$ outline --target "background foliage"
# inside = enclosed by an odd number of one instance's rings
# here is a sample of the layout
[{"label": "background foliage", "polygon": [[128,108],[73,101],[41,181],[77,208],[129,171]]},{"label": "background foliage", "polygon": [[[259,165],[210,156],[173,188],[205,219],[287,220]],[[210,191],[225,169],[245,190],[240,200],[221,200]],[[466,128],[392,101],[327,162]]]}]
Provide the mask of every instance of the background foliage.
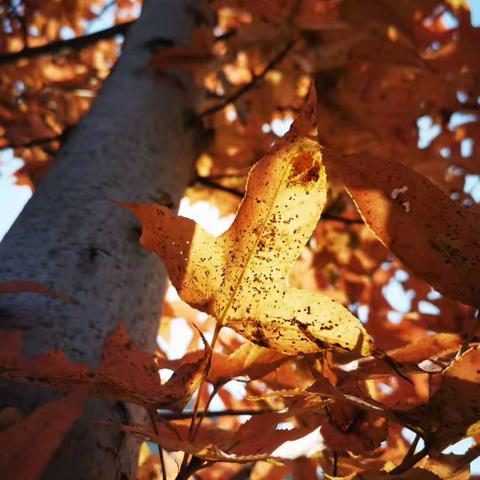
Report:
[{"label": "background foliage", "polygon": [[[164,449],[189,451],[190,472],[202,466],[198,478],[306,479],[323,477],[386,478],[389,470],[399,478],[469,478],[468,463],[479,455],[475,423],[479,420],[475,405],[479,399],[475,326],[475,303],[469,306],[436,291],[419,275],[415,258],[411,263],[382,237],[395,256],[372,234],[345,189],[345,175],[333,168],[328,170],[329,187],[326,206],[311,238],[289,276],[290,285],[310,291],[320,291],[341,303],[359,318],[379,349],[386,351],[411,381],[407,381],[381,360],[369,359],[338,368],[350,360],[331,352],[291,357],[252,345],[231,330],[223,329],[218,339],[206,383],[197,398],[200,411],[209,410],[193,438],[188,432],[193,403],[182,413],[162,413],[188,442],[174,444],[162,422],[158,423]],[[480,30],[474,23],[467,3],[457,0],[215,0],[197,11],[198,27],[189,46],[173,45],[161,38],[152,48],[151,67],[157,75],[173,75],[176,69],[188,69],[203,90],[204,102],[197,114],[204,124],[204,148],[182,210],[191,216],[208,202],[230,219],[243,195],[248,171],[286,131],[303,107],[309,89],[315,87],[318,99],[316,120],[319,140],[328,156],[356,155],[369,165],[387,165],[393,160],[426,177],[458,205],[476,214],[480,197],[480,67],[479,56]],[[5,156],[11,152],[25,163],[16,174],[18,183],[34,188],[48,169],[65,138],[88,108],[120,53],[123,36],[140,11],[139,2],[123,0],[112,2],[78,0],[71,2],[10,1],[1,3],[0,68],[0,144]],[[202,354],[201,330],[210,340],[216,325],[214,319],[182,303],[171,286],[167,293],[153,370],[185,368],[192,385],[182,395],[173,384],[174,396],[187,401],[206,373],[204,365],[192,373],[187,365]],[[139,479],[161,474],[160,458],[143,446],[140,459]],[[308,435],[311,442],[289,459],[291,447],[276,451],[284,442]],[[470,449],[463,455],[441,454],[445,447],[468,436]],[[165,455],[165,468],[174,479],[183,456],[174,453]],[[378,209],[390,232],[407,235],[395,217]],[[408,210],[405,185],[400,183],[390,198]],[[130,386],[121,392],[110,386],[99,395],[132,399]],[[19,377],[40,367],[19,363]],[[442,231],[445,210],[431,211]],[[460,350],[473,347],[446,371]],[[117,385],[116,373],[98,373]],[[274,453],[282,463],[263,462]],[[172,407],[155,397],[155,406]],[[141,405],[151,392],[141,392]],[[471,280],[465,274],[465,289]]]}]

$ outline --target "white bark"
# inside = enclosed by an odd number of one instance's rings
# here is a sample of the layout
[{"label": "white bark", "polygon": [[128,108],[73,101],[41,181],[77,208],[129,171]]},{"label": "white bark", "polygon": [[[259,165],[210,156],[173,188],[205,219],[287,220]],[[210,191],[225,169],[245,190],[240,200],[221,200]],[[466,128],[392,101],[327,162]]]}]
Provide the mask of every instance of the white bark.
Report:
[{"label": "white bark", "polygon": [[[197,129],[191,123],[191,89],[170,76],[154,74],[148,66],[150,53],[145,43],[160,36],[185,44],[193,25],[193,16],[185,0],[150,0],[145,3],[141,17],[131,29],[121,58],[103,87],[91,110],[74,131],[48,175],[0,246],[0,281],[27,279],[44,283],[55,291],[70,295],[78,301],[74,306],[33,294],[2,295],[0,299],[0,329],[22,329],[25,339],[24,354],[35,355],[54,347],[64,350],[71,360],[97,366],[104,337],[123,319],[134,340],[146,349],[154,349],[165,275],[161,262],[138,246],[138,226],[132,215],[106,200],[161,202],[171,198],[176,205],[192,174]],[[44,479],[133,479],[137,460],[137,442],[125,437],[114,428],[92,424],[91,419],[129,422],[135,409],[120,403],[90,400],[83,420],[69,435],[44,474]],[[28,411],[54,395],[39,389],[4,383],[0,388],[0,405],[13,404]]]}]

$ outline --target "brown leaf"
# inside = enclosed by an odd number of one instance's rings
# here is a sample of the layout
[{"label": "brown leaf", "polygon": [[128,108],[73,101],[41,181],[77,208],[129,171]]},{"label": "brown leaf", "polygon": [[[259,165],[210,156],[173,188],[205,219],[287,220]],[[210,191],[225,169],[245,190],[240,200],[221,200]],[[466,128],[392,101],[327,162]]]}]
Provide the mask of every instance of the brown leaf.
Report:
[{"label": "brown leaf", "polygon": [[[427,369],[426,361],[433,367],[436,363],[441,370],[444,363],[442,359],[451,357],[461,346],[464,340],[462,336],[457,334],[443,333],[430,336],[386,352],[388,356],[397,366],[404,373],[423,373]],[[393,375],[392,368],[385,361],[374,358],[366,358],[358,361],[358,366],[352,370],[348,364],[344,369],[338,372],[341,378],[340,383],[346,383],[360,379],[375,378]]]},{"label": "brown leaf", "polygon": [[283,422],[308,411],[301,407],[285,412],[273,412],[256,415],[246,422],[236,431],[223,429],[211,424],[203,423],[193,441],[189,439],[189,422],[179,421],[167,423],[163,422],[157,424],[158,435],[142,427],[122,425],[121,429],[128,433],[139,434],[157,443],[169,451],[183,451],[208,460],[241,463],[271,459],[273,451],[285,442],[301,438],[314,430],[318,425],[318,415],[310,413],[306,416],[302,416],[302,423],[288,430],[281,426]]},{"label": "brown leaf", "polygon": [[418,468],[431,472],[443,480],[470,480],[470,468],[468,456],[449,454],[443,454],[433,458],[427,457],[418,463]]},{"label": "brown leaf", "polygon": [[407,167],[393,160],[366,155],[336,156],[330,154],[329,167],[340,172],[348,191],[365,221],[381,241],[414,273],[445,295],[471,305],[478,306],[480,295],[480,215],[455,203],[431,182]]},{"label": "brown leaf", "polygon": [[148,408],[164,408],[181,411],[189,400],[207,372],[210,361],[210,348],[202,336],[206,348],[203,354],[195,363],[186,363],[180,366],[165,384],[161,384],[155,357],[141,350],[131,339],[121,322],[117,328],[106,338],[102,351],[102,360],[98,371],[93,370],[82,364],[70,362],[62,351],[54,350],[32,359],[22,357],[20,336],[14,332],[2,333],[2,338],[10,348],[0,353],[0,377],[67,392],[82,386],[88,386],[90,395],[108,399],[128,401],[142,405]]},{"label": "brown leaf", "polygon": [[[273,371],[290,358],[277,352],[249,343],[245,343],[229,355],[219,352],[212,352],[211,363],[210,369],[208,373],[207,380],[214,385],[221,385],[233,379],[240,377],[247,377],[251,380],[259,378]],[[186,353],[181,359],[171,360],[165,358],[157,359],[157,363],[160,368],[164,368],[175,369],[187,362],[195,362],[204,355],[204,351],[195,351]]]},{"label": "brown leaf", "polygon": [[437,475],[419,468],[413,468],[401,474],[395,475],[382,471],[376,471],[370,470],[366,471],[346,477],[335,477],[327,475],[326,478],[329,480],[392,480],[396,479],[401,480],[442,480]]},{"label": "brown leaf", "polygon": [[457,359],[443,372],[441,384],[428,403],[413,408],[409,410],[398,410],[394,413],[404,423],[414,429],[420,430],[424,435],[426,444],[438,451],[455,442],[475,432],[477,428],[477,424],[480,420],[480,407],[478,401],[480,397],[480,371],[478,367],[480,363],[480,345],[466,351],[461,357]]}]

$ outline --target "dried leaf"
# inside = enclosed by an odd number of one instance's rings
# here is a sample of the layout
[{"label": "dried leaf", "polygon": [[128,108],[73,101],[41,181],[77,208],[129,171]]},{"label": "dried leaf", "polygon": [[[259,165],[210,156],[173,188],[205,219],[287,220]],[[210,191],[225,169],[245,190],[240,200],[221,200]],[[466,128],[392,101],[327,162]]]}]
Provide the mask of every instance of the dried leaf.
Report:
[{"label": "dried leaf", "polygon": [[409,268],[417,275],[445,295],[468,304],[478,306],[480,295],[480,214],[456,204],[431,182],[406,166],[392,160],[368,155],[332,156],[329,162],[330,167],[340,172],[348,191],[365,221],[381,241]]},{"label": "dried leaf", "polygon": [[314,229],[325,203],[327,187],[325,173],[317,143],[300,134],[311,131],[312,110],[306,118],[301,118],[281,144],[256,164],[250,173],[245,197],[229,230],[220,237],[214,237],[188,219],[177,216],[161,205],[123,204],[138,216],[143,226],[141,241],[143,246],[159,255],[165,262],[172,282],[182,299],[194,307],[215,317],[221,325],[229,326],[256,344],[290,354],[306,353],[332,348],[361,355],[370,355],[373,351],[372,341],[359,321],[342,306],[327,296],[287,287],[286,280],[288,274]]},{"label": "dried leaf", "polygon": [[418,463],[418,467],[433,473],[443,480],[470,480],[470,466],[467,458],[463,456],[451,454],[444,454],[433,458],[428,457],[423,459],[422,461]]},{"label": "dried leaf", "polygon": [[442,480],[437,475],[419,468],[413,468],[401,474],[397,475],[390,474],[386,472],[369,470],[356,474],[351,475],[347,477],[335,477],[326,475],[327,480],[392,480],[396,479],[401,480]]},{"label": "dried leaf", "polygon": [[302,423],[290,429],[284,428],[282,424],[294,416],[307,412],[301,407],[280,413],[274,412],[256,415],[242,425],[235,431],[220,428],[214,425],[202,424],[193,442],[189,437],[189,422],[181,421],[167,423],[163,422],[157,424],[158,435],[143,427],[121,425],[122,430],[129,433],[139,434],[157,443],[169,451],[184,451],[208,460],[241,463],[245,463],[253,461],[273,459],[272,452],[285,442],[304,437],[318,427],[318,415],[310,413],[306,416],[302,416]]},{"label": "dried leaf", "polygon": [[480,363],[480,345],[466,351],[461,357],[457,359],[443,372],[441,384],[428,403],[418,406],[406,411],[397,411],[396,416],[404,423],[423,432],[426,443],[436,450],[441,450],[452,443],[474,433],[476,428],[475,424],[480,421],[480,406],[478,402],[480,395],[480,371],[477,367]]},{"label": "dried leaf", "polygon": [[[464,340],[460,334],[441,333],[420,339],[412,342],[402,347],[392,350],[386,352],[389,358],[405,373],[415,372],[422,373],[433,368],[436,372],[444,369],[444,358],[450,358],[461,346]],[[341,379],[339,383],[346,383],[361,379],[376,378],[393,375],[392,368],[385,361],[374,358],[365,358],[343,366],[339,374]]]},{"label": "dried leaf", "polygon": [[165,384],[161,384],[155,357],[141,350],[131,339],[125,329],[122,323],[106,338],[103,348],[101,364],[97,372],[82,364],[69,362],[64,352],[53,350],[33,359],[24,358],[21,354],[21,343],[19,335],[10,333],[2,334],[2,339],[11,347],[0,353],[0,377],[67,392],[82,386],[88,386],[90,395],[110,399],[136,403],[149,408],[164,408],[181,411],[189,400],[206,374],[210,361],[210,349],[204,338],[205,350],[202,356],[194,363],[186,363],[180,366]]}]

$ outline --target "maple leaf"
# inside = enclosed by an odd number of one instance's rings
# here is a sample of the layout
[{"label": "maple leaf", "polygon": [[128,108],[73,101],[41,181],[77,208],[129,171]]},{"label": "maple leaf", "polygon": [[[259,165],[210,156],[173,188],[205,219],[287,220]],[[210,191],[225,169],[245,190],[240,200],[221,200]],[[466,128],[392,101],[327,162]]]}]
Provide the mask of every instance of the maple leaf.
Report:
[{"label": "maple leaf", "polygon": [[1,334],[2,344],[7,346],[0,354],[0,377],[67,392],[82,386],[88,387],[90,395],[108,399],[119,400],[140,404],[149,409],[156,408],[165,408],[175,410],[182,410],[200,384],[206,373],[210,362],[210,350],[206,341],[202,336],[206,348],[202,356],[194,363],[185,363],[178,367],[172,376],[165,384],[161,384],[155,357],[141,350],[131,339],[122,323],[106,338],[103,346],[100,366],[97,372],[83,364],[70,362],[62,351],[52,350],[32,359],[21,357],[21,336],[19,332],[5,332]]},{"label": "maple leaf", "polygon": [[480,289],[480,214],[456,204],[429,180],[405,166],[393,160],[366,155],[339,156],[329,153],[328,166],[340,172],[348,191],[365,221],[379,239],[414,273],[445,295],[452,298],[479,307]]},{"label": "maple leaf", "polygon": [[171,280],[181,298],[192,306],[215,317],[221,326],[228,326],[258,345],[275,349],[286,354],[308,353],[330,348],[351,352],[357,355],[370,355],[374,351],[372,342],[362,325],[348,310],[328,296],[288,287],[286,280],[289,272],[314,230],[326,201],[327,183],[318,142],[300,135],[310,130],[313,113],[312,98],[309,111],[297,121],[285,139],[253,167],[248,178],[246,193],[231,228],[219,237],[212,236],[191,220],[174,214],[164,206],[152,204],[120,204],[135,213],[142,223],[143,230],[140,242],[146,248],[153,251],[164,260]]},{"label": "maple leaf", "polygon": [[75,422],[82,414],[84,405],[87,395],[85,389],[77,390],[62,399],[42,405],[38,408],[28,417],[15,424],[0,434],[0,477],[4,480],[28,480],[39,478],[41,473],[56,450],[60,445],[65,435]]}]

